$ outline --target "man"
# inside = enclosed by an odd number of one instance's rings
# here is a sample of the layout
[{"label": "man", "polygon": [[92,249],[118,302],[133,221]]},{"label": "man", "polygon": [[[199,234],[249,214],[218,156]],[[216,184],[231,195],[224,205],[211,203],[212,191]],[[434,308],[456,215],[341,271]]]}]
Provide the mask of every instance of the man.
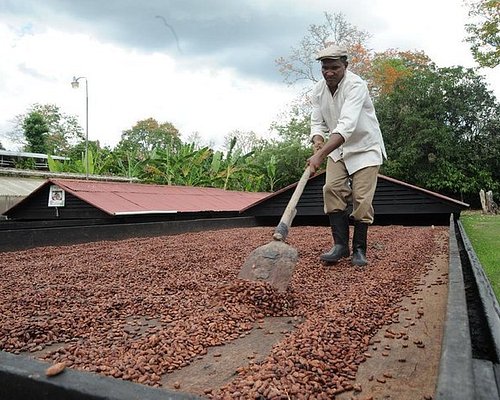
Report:
[{"label": "man", "polygon": [[[349,216],[347,210],[348,202],[352,199],[353,210],[350,216],[354,221],[354,230],[352,248],[352,265],[365,266],[367,262],[366,255],[368,226],[373,223],[374,213],[372,202],[376,188],[378,171],[386,155],[385,148],[379,125],[366,83],[357,75],[347,70],[347,50],[343,47],[332,45],[319,52],[317,58],[321,63],[323,79],[314,86],[312,93],[311,138],[315,154],[307,161],[313,174],[327,157],[326,179],[323,191],[325,212],[329,217],[334,243],[333,248],[319,257],[328,264],[333,264],[350,255],[349,248]],[[329,139],[324,142],[327,134]]]}]

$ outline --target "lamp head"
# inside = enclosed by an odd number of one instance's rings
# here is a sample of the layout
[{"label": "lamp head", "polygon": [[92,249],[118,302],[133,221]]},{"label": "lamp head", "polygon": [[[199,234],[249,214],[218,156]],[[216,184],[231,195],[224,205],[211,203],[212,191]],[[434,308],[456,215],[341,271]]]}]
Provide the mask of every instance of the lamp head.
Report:
[{"label": "lamp head", "polygon": [[72,88],[79,88],[79,83],[77,78],[75,77],[73,77],[73,81],[71,83]]}]

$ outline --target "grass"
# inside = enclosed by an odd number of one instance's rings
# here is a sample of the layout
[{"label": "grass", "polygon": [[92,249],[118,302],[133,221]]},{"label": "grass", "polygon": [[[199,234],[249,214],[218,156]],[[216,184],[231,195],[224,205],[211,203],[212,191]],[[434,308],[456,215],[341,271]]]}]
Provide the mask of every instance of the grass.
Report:
[{"label": "grass", "polygon": [[467,235],[482,266],[489,280],[497,298],[500,302],[500,215],[486,215],[476,211],[468,211],[462,213],[460,219]]}]

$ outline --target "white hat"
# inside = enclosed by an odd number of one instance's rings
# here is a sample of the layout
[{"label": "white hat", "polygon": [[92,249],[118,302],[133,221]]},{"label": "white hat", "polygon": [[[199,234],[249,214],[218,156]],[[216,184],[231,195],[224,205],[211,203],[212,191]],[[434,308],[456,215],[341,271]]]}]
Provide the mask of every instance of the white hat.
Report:
[{"label": "white hat", "polygon": [[336,45],[332,45],[327,47],[319,52],[316,58],[316,60],[320,61],[324,59],[339,59],[342,57],[347,57],[347,50],[345,47]]}]

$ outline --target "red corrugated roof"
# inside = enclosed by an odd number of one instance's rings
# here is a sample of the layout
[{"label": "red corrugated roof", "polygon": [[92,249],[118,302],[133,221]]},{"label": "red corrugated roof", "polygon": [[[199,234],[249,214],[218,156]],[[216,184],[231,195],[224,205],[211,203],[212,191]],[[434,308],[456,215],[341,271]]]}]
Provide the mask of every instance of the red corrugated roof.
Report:
[{"label": "red corrugated roof", "polygon": [[49,181],[82,200],[111,215],[122,215],[138,213],[161,213],[219,211],[239,211],[269,195],[268,193],[245,192],[232,191],[214,188],[142,184],[132,183],[75,180],[61,179],[49,179]]}]

